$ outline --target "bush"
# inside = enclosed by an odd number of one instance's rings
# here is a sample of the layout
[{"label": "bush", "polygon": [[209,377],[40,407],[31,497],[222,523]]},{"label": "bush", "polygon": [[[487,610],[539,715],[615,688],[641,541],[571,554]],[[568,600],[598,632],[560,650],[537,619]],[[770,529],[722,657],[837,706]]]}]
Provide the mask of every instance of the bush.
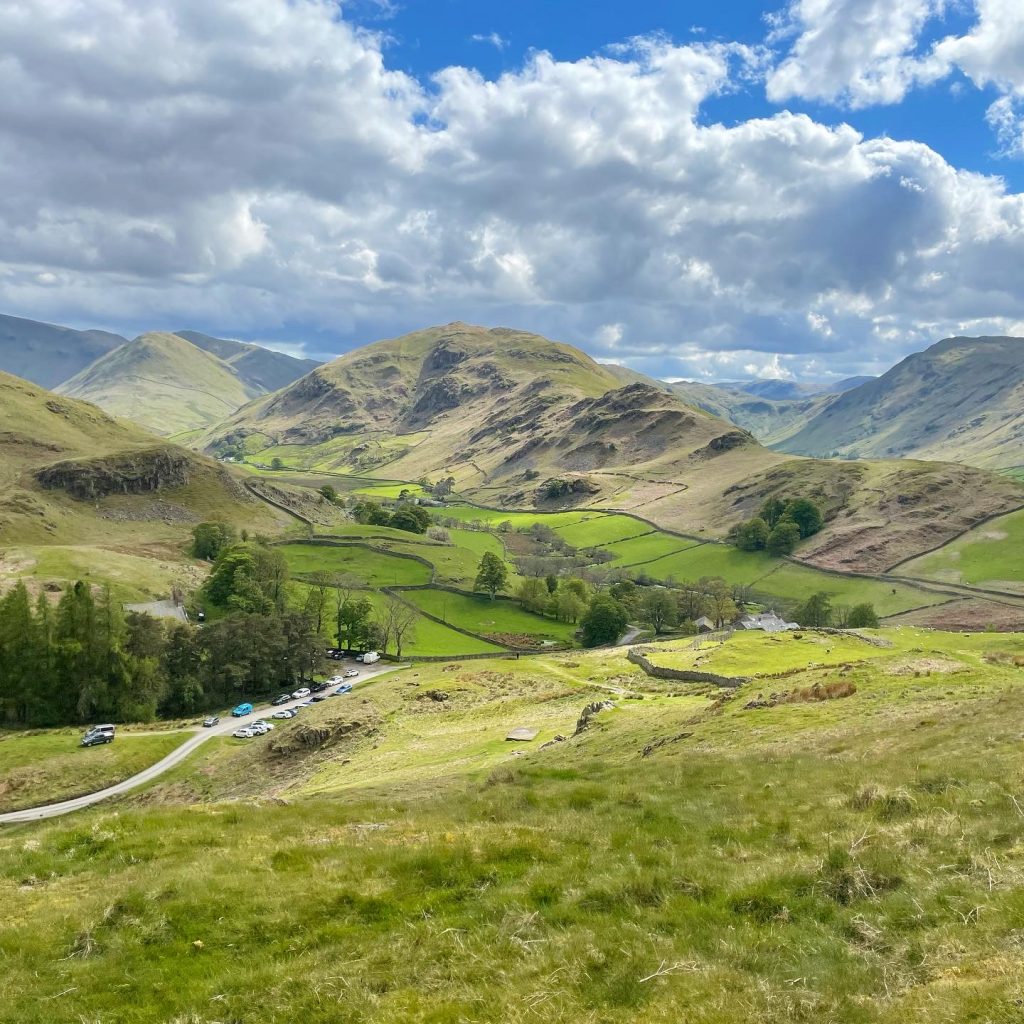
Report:
[{"label": "bush", "polygon": [[581,622],[584,646],[593,647],[615,643],[625,630],[628,624],[628,617],[625,610],[620,604],[607,594],[598,594],[592,600]]},{"label": "bush", "polygon": [[872,604],[866,603],[855,606],[851,611],[847,621],[848,628],[879,628],[879,619]]}]

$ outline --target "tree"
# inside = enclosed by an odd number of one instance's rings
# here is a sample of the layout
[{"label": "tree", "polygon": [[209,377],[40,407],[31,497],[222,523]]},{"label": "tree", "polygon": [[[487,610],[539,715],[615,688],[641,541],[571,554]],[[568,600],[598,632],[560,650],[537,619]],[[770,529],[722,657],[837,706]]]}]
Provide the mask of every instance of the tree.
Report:
[{"label": "tree", "polygon": [[759,518],[762,518],[771,531],[776,526],[783,516],[786,510],[786,502],[777,497],[772,497],[765,500],[759,511]]},{"label": "tree", "polygon": [[383,611],[378,621],[384,636],[383,649],[385,653],[389,644],[393,639],[395,646],[396,656],[400,661],[404,644],[414,641],[416,625],[420,617],[420,611],[393,595],[389,595]]},{"label": "tree", "polygon": [[532,577],[528,577],[521,580],[516,589],[516,597],[524,610],[537,614],[543,614],[546,608],[549,596],[549,592],[542,579]]},{"label": "tree", "polygon": [[581,621],[581,628],[584,645],[590,647],[614,644],[623,633],[628,625],[628,618],[625,611],[620,604],[607,594],[597,594],[591,601]]},{"label": "tree", "polygon": [[271,469],[277,471],[283,470],[284,466],[282,459],[279,457],[273,457],[271,463]]},{"label": "tree", "polygon": [[327,484],[319,488],[319,492],[323,498],[332,503],[336,503],[338,496],[336,489],[332,486]]},{"label": "tree", "polygon": [[771,555],[782,556],[792,553],[800,539],[800,529],[794,522],[783,520],[771,531],[767,541],[767,550]]},{"label": "tree", "polygon": [[391,515],[389,525],[394,528],[412,533],[421,534],[425,533],[430,521],[428,512],[421,507],[409,504],[403,504]]},{"label": "tree", "polygon": [[192,532],[193,538],[192,553],[195,558],[213,561],[222,550],[235,542],[237,538],[234,528],[227,524],[218,522],[205,522],[197,525]]},{"label": "tree", "polygon": [[426,536],[430,539],[442,544],[449,545],[452,543],[449,530],[441,526],[434,526],[427,527]]},{"label": "tree", "polygon": [[337,614],[337,643],[339,648],[347,650],[362,649],[366,647],[367,631],[374,608],[373,604],[367,597],[353,595],[340,602]]},{"label": "tree", "polygon": [[849,628],[870,628],[874,629],[879,628],[879,620],[873,605],[869,603],[863,603],[853,607],[848,617],[847,624]]},{"label": "tree", "polygon": [[770,533],[768,524],[763,518],[757,517],[739,526],[735,532],[736,546],[745,551],[756,551],[766,549]]},{"label": "tree", "polygon": [[827,593],[819,592],[810,597],[802,604],[797,607],[794,612],[794,617],[800,625],[811,628],[828,626],[831,615],[831,603]]},{"label": "tree", "polygon": [[660,588],[650,588],[645,594],[641,603],[641,614],[644,620],[649,623],[657,636],[667,629],[675,627],[678,623],[678,606],[675,596],[671,591]]},{"label": "tree", "polygon": [[490,594],[491,600],[495,598],[496,593],[506,585],[508,573],[505,563],[493,552],[487,551],[483,555],[479,564],[478,571],[474,584],[474,590],[483,590]]},{"label": "tree", "polygon": [[386,526],[390,524],[391,514],[379,504],[371,501],[363,501],[356,504],[353,508],[353,514],[358,523],[365,524]]},{"label": "tree", "polygon": [[550,594],[554,594],[558,586],[558,579],[556,575],[548,574],[545,578],[545,584],[549,593]]},{"label": "tree", "polygon": [[587,609],[587,604],[577,593],[570,589],[560,587],[557,593],[548,598],[553,607],[555,616],[559,621],[576,623]]},{"label": "tree", "polygon": [[795,499],[787,503],[784,518],[791,520],[798,526],[801,538],[806,538],[820,531],[824,522],[820,508],[813,502],[807,499]]}]

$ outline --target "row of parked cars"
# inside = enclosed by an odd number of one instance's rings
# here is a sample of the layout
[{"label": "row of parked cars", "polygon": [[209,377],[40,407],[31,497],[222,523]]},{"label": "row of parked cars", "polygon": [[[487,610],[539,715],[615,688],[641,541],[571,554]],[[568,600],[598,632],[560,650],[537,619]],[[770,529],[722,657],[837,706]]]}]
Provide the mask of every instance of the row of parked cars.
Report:
[{"label": "row of parked cars", "polygon": [[[275,720],[288,720],[295,717],[301,709],[322,701],[331,696],[342,695],[351,692],[354,684],[349,681],[359,676],[359,670],[352,669],[341,675],[336,675],[323,682],[314,683],[309,687],[302,687],[291,693],[281,694],[270,703],[274,706],[279,706],[299,699],[303,702],[291,708],[283,708],[270,716]],[[232,734],[235,738],[248,739],[258,735],[264,735],[273,729],[274,725],[261,719],[249,725],[242,726]],[[243,717],[253,712],[253,704],[244,702],[233,709],[231,714],[235,717]],[[205,720],[204,725],[216,725],[219,719],[214,718]]]}]

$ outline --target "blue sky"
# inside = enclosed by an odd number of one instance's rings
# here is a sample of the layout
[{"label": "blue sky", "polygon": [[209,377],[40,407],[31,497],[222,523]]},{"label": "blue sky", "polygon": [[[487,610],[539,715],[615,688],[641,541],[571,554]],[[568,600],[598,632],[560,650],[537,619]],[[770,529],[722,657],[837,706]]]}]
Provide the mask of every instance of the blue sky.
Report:
[{"label": "blue sky", "polygon": [[476,0],[225,0],[109,0],[100,6],[35,0],[31,8],[0,8],[0,311],[127,334],[185,326],[327,358],[369,341],[456,319],[533,330],[660,377],[829,379],[880,370],[950,334],[1024,334],[1024,6],[1007,0],[829,0],[590,3]]}]

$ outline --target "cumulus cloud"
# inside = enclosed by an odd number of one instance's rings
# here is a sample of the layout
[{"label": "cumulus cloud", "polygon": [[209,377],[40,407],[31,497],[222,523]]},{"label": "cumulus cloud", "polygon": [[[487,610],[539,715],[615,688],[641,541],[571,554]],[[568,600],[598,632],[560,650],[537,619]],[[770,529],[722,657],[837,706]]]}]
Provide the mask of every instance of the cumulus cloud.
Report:
[{"label": "cumulus cloud", "polygon": [[853,107],[896,102],[920,78],[933,78],[940,73],[933,65],[923,64],[912,56],[925,22],[942,9],[943,0],[794,0],[776,21],[775,41],[790,35],[796,36],[788,55],[766,78],[767,96],[777,103],[795,97],[830,101],[843,100]]},{"label": "cumulus cloud", "polygon": [[99,0],[37,0],[0,7],[0,168],[0,306],[23,315],[115,326],[193,323],[257,337],[311,338],[308,351],[323,352],[329,336],[359,343],[435,322],[463,319],[535,329],[652,373],[740,374],[746,367],[821,365],[847,373],[898,356],[966,323],[995,326],[1024,316],[1016,269],[1024,255],[1024,203],[997,179],[958,171],[923,144],[864,138],[849,126],[826,126],[792,112],[726,126],[706,119],[705,105],[761,66],[762,53],[721,42],[681,46],[651,38],[572,63],[535,53],[521,68],[490,81],[468,68],[441,68],[427,86],[386,66],[381,39],[352,27],[324,0]]},{"label": "cumulus cloud", "polygon": [[495,31],[486,34],[482,33],[474,34],[470,37],[473,42],[486,43],[492,46],[499,51],[504,50],[508,44],[508,40]]}]

